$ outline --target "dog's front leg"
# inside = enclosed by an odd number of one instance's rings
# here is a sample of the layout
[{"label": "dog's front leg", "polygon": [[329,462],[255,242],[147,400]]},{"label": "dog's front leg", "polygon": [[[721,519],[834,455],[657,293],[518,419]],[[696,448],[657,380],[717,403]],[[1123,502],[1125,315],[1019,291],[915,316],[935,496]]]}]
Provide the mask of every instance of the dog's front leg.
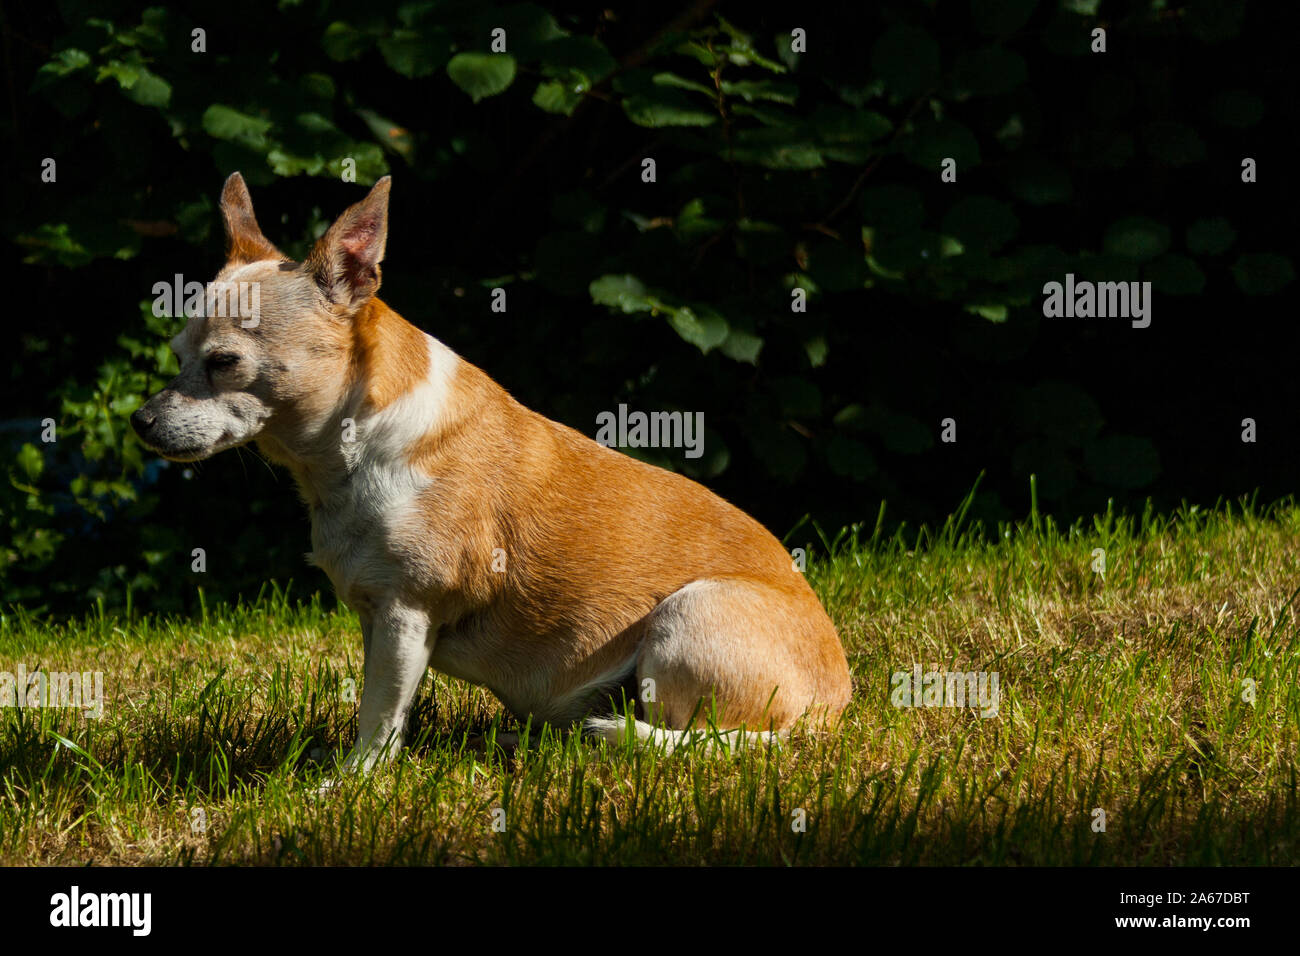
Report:
[{"label": "dog's front leg", "polygon": [[378,763],[392,758],[400,748],[407,715],[430,659],[434,636],[427,613],[401,604],[390,605],[361,612],[365,656],[364,675],[356,744],[343,763],[343,769],[368,771]]}]

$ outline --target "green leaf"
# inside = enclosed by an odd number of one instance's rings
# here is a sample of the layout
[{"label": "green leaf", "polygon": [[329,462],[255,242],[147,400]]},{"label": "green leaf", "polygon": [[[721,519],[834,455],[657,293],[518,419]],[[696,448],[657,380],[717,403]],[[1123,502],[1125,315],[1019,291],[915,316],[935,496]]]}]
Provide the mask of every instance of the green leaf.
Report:
[{"label": "green leaf", "polygon": [[45,223],[38,226],[34,234],[19,234],[16,239],[17,244],[32,250],[22,261],[29,264],[56,262],[60,265],[75,268],[92,261],[96,255],[80,241],[71,235],[70,226],[66,223]]},{"label": "green leaf", "polygon": [[172,89],[170,83],[148,70],[141,71],[134,85],[125,91],[125,95],[134,102],[142,106],[158,108],[164,108],[169,105]]},{"label": "green leaf", "polygon": [[900,278],[906,271],[917,269],[929,262],[936,262],[941,258],[942,250],[941,236],[927,231],[909,231],[895,234],[885,233],[875,236],[868,264],[886,278]]},{"label": "green leaf", "polygon": [[82,50],[74,48],[67,48],[54,53],[50,60],[39,68],[37,80],[33,84],[32,89],[37,90],[47,85],[56,78],[63,77],[91,65],[92,58]]},{"label": "green leaf", "polygon": [[819,149],[812,143],[791,138],[788,131],[777,128],[757,128],[741,131],[736,135],[734,146],[729,150],[724,146],[719,149],[719,156],[734,158],[736,162],[763,166],[770,169],[799,170],[819,168],[825,165]]},{"label": "green leaf", "polygon": [[984,34],[1005,37],[1014,33],[1026,25],[1031,17],[1037,4],[1037,0],[971,0],[971,15],[976,28]]},{"label": "green leaf", "polygon": [[699,82],[687,79],[670,72],[661,72],[654,74],[652,81],[654,85],[684,89],[700,93],[713,101],[716,97],[716,91],[711,87]]},{"label": "green leaf", "polygon": [[374,35],[365,34],[346,22],[336,21],[327,27],[322,37],[322,48],[331,59],[341,62],[358,59],[375,42]]},{"label": "green leaf", "polygon": [[29,443],[24,443],[21,447],[16,458],[17,463],[22,470],[29,484],[33,484],[38,481],[44,469],[44,457],[36,447]]},{"label": "green leaf", "polygon": [[890,27],[873,45],[871,59],[873,71],[882,79],[890,91],[902,97],[912,97],[938,87],[941,68],[939,45],[927,32],[919,28],[901,24]]},{"label": "green leaf", "polygon": [[536,3],[514,3],[503,6],[484,4],[469,4],[479,8],[472,34],[487,40],[493,30],[500,28],[505,32],[506,52],[524,62],[533,62],[542,58],[550,43],[565,36],[552,13]]},{"label": "green leaf", "polygon": [[719,15],[718,20],[722,29],[730,39],[731,43],[723,47],[732,63],[739,65],[756,65],[775,73],[785,73],[785,67],[758,53],[753,44],[751,35],[741,30]]},{"label": "green leaf", "polygon": [[1239,288],[1247,295],[1271,295],[1286,287],[1294,280],[1295,274],[1290,260],[1286,256],[1270,253],[1256,253],[1240,255],[1232,267],[1233,275]]},{"label": "green leaf", "polygon": [[1064,202],[1070,199],[1072,194],[1072,183],[1068,172],[1037,154],[1026,154],[1008,163],[1004,170],[1004,182],[1011,193],[1028,204],[1038,206]]},{"label": "green leaf", "polygon": [[729,328],[724,317],[706,306],[701,306],[698,311],[685,307],[666,310],[669,323],[681,338],[697,347],[706,354],[713,348],[722,344],[728,338]]},{"label": "green leaf", "polygon": [[1221,217],[1210,217],[1195,221],[1187,228],[1186,237],[1187,248],[1194,254],[1206,256],[1215,256],[1223,254],[1231,247],[1236,238],[1236,233],[1229,221]]},{"label": "green leaf", "polygon": [[734,236],[737,253],[748,262],[761,267],[776,267],[776,263],[787,261],[792,245],[792,239],[785,230],[773,223],[746,218],[737,222]]},{"label": "green leaf", "polygon": [[831,160],[860,164],[881,148],[875,144],[892,131],[892,123],[885,117],[874,111],[848,108],[832,105],[821,105],[806,122],[805,128],[814,139],[822,155]]},{"label": "green leaf", "polygon": [[1008,204],[987,196],[970,196],[961,200],[948,212],[943,221],[943,231],[957,238],[967,247],[989,252],[996,252],[1013,239],[1019,230],[1019,222]]},{"label": "green leaf", "polygon": [[1170,243],[1170,231],[1166,226],[1145,217],[1128,217],[1110,224],[1103,237],[1103,248],[1106,253],[1142,261],[1153,259],[1166,251]]},{"label": "green leaf", "polygon": [[950,158],[955,159],[959,178],[963,171],[979,164],[981,157],[979,145],[974,135],[967,127],[953,120],[925,119],[917,123],[907,143],[906,150],[909,160],[926,170],[937,172],[943,160]]},{"label": "green leaf", "polygon": [[141,69],[138,65],[114,59],[100,66],[97,73],[96,82],[98,83],[110,78],[117,81],[120,88],[126,90],[131,88],[139,78]]},{"label": "green leaf", "polygon": [[348,158],[355,160],[357,183],[365,185],[372,185],[381,177],[391,172],[382,149],[378,144],[370,142],[352,143],[346,153],[329,160],[327,165],[331,173],[337,176],[342,173],[342,160]]},{"label": "green leaf", "polygon": [[[861,426],[878,435],[890,451],[901,454],[917,454],[933,447],[933,437],[930,431],[922,422],[907,414],[895,412],[876,403],[862,412],[859,421]],[[847,408],[839,414],[845,414]]]},{"label": "green leaf", "polygon": [[742,103],[734,103],[728,107],[734,115],[751,117],[757,120],[765,126],[778,127],[785,129],[793,129],[799,124],[798,118],[792,112],[765,107],[757,107]]},{"label": "green leaf", "polygon": [[864,480],[875,474],[878,468],[875,458],[863,443],[855,439],[833,434],[827,445],[827,461],[833,473],[859,481]]},{"label": "green leaf", "polygon": [[1179,167],[1205,161],[1207,148],[1197,132],[1185,124],[1172,121],[1157,121],[1145,125],[1143,132],[1143,144],[1148,153],[1163,164],[1173,167]]},{"label": "green leaf", "polygon": [[764,343],[763,339],[740,329],[732,328],[719,348],[722,353],[733,360],[756,365],[760,353]]},{"label": "green leaf", "polygon": [[381,147],[400,156],[408,163],[414,163],[414,141],[410,131],[391,120],[368,109],[357,109],[356,113],[366,124]]},{"label": "green leaf", "polygon": [[294,119],[295,125],[314,138],[337,138],[342,136],[341,132],[332,120],[318,112],[309,111],[298,114]]},{"label": "green leaf", "polygon": [[539,55],[544,71],[551,75],[551,71],[577,72],[586,77],[590,83],[594,84],[600,81],[617,67],[617,62],[600,41],[589,37],[563,36],[548,41],[541,47]]},{"label": "green leaf", "polygon": [[817,368],[824,366],[829,353],[829,346],[823,335],[814,335],[803,342],[805,353],[812,367]]},{"label": "green leaf", "polygon": [[516,71],[515,59],[508,54],[489,54],[473,52],[462,52],[453,57],[447,65],[447,72],[452,81],[476,102],[504,91],[512,84]]},{"label": "green leaf", "polygon": [[674,220],[674,228],[677,234],[684,242],[692,243],[717,233],[725,227],[727,221],[721,216],[707,216],[705,200],[697,197],[688,201],[680,210]]},{"label": "green leaf", "polygon": [[579,188],[568,192],[558,193],[553,196],[551,204],[551,214],[557,222],[590,233],[599,233],[604,227],[607,213],[606,207],[595,199],[589,190]]},{"label": "green leaf", "polygon": [[[825,165],[820,151],[810,143],[793,143],[786,146],[736,147],[732,153],[737,162],[759,165],[770,169],[785,170],[803,170],[820,168]],[[727,155],[725,148],[720,151],[720,155]]]},{"label": "green leaf", "polygon": [[729,81],[723,80],[721,84],[723,93],[727,96],[740,97],[748,102],[767,101],[791,105],[795,104],[798,94],[798,87],[794,84],[770,80],[752,81]]},{"label": "green leaf", "polygon": [[280,148],[276,147],[269,150],[266,157],[269,166],[278,176],[290,177],[302,174],[317,175],[326,170],[326,160],[318,153],[311,156],[296,156]]},{"label": "green leaf", "polygon": [[541,81],[536,89],[532,98],[532,102],[545,112],[569,116],[581,100],[582,94],[573,90],[568,84],[560,80]]},{"label": "green leaf", "polygon": [[797,69],[801,55],[792,49],[793,37],[791,32],[787,31],[775,34],[774,41],[778,56],[787,69],[792,72]]},{"label": "green leaf", "polygon": [[651,306],[645,285],[635,276],[628,274],[623,275],[604,275],[590,283],[589,291],[594,303],[619,308],[626,313],[650,310]]},{"label": "green leaf", "polygon": [[1206,283],[1205,277],[1195,261],[1188,257],[1173,253],[1169,253],[1150,263],[1144,270],[1144,277],[1153,283],[1153,288],[1163,293],[1179,295],[1193,295],[1202,292]]},{"label": "green leaf", "polygon": [[1229,90],[1218,93],[1210,99],[1207,108],[1208,114],[1214,122],[1230,128],[1243,129],[1256,125],[1261,121],[1265,113],[1264,100],[1256,94],[1243,90]]},{"label": "green leaf", "polygon": [[204,131],[218,139],[237,142],[259,151],[266,147],[266,133],[273,127],[271,121],[246,114],[220,104],[212,104],[204,113],[201,120]]},{"label": "green leaf", "polygon": [[378,47],[386,62],[396,72],[409,78],[418,78],[430,75],[447,63],[450,56],[450,38],[446,33],[436,30],[428,33],[407,29],[397,29],[389,36],[378,40]]},{"label": "green leaf", "polygon": [[1189,32],[1204,43],[1212,45],[1234,37],[1240,33],[1245,14],[1246,0],[1194,0],[1185,9],[1184,25]]},{"label": "green leaf", "polygon": [[964,307],[965,311],[995,323],[1001,323],[1006,321],[1008,314],[1008,307],[1003,304],[971,304]]},{"label": "green leaf", "polygon": [[315,98],[326,100],[333,100],[336,92],[335,84],[332,78],[322,73],[306,73],[299,79],[299,86],[304,93]]},{"label": "green leaf", "polygon": [[806,466],[807,455],[803,445],[793,431],[783,426],[757,420],[748,430],[748,438],[752,449],[771,476],[783,482],[793,482],[802,472]]},{"label": "green leaf", "polygon": [[695,100],[688,98],[684,92],[670,87],[660,86],[627,96],[623,101],[623,109],[630,120],[638,125],[653,128],[669,126],[710,126],[719,119],[715,108],[698,106]]}]

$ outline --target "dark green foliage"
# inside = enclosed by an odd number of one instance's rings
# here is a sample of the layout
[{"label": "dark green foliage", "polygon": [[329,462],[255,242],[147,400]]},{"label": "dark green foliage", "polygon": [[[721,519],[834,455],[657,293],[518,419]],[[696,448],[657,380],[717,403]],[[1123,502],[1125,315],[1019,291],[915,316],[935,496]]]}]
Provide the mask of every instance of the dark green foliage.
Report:
[{"label": "dark green foliage", "polygon": [[[1271,318],[1294,289],[1294,242],[1278,211],[1294,207],[1275,123],[1295,102],[1273,70],[1285,36],[1244,4],[1056,2],[884,3],[856,12],[794,8],[609,6],[573,13],[551,5],[379,0],[360,6],[291,1],[145,8],[117,0],[62,0],[49,9],[5,9],[9,73],[18,93],[1,126],[17,171],[6,179],[2,229],[23,263],[11,288],[10,395],[0,421],[7,479],[0,491],[0,600],[61,607],[143,593],[160,609],[208,591],[255,593],[268,575],[325,584],[301,565],[307,526],[287,481],[244,452],[188,469],[156,462],[130,438],[126,415],[169,375],[168,321],[150,313],[154,282],[212,277],[222,260],[215,196],[229,171],[244,173],[266,234],[295,258],[378,176],[395,176],[383,295],[398,311],[484,368],[526,404],[592,435],[597,412],[618,407],[704,411],[708,436],[703,459],[652,449],[645,457],[704,480],[781,531],[810,511],[829,526],[863,518],[888,497],[891,518],[927,521],[945,513],[982,470],[988,475],[972,509],[988,522],[1025,511],[1029,474],[1036,473],[1043,507],[1071,516],[1152,495],[1158,507],[1260,489],[1272,497],[1295,488],[1286,450],[1297,425],[1286,350],[1249,309]],[[1156,295],[1153,326],[1042,318],[1042,285],[1071,273],[1096,280],[1150,280]],[[1240,443],[1242,418],[1259,420],[1260,444]],[[1242,157],[1259,160],[1259,183],[1240,182]],[[209,573],[190,574],[192,548],[208,550]],[[1107,27],[1108,52],[1088,51],[1095,26]],[[490,311],[494,287],[507,289],[508,312]],[[43,419],[56,420],[58,442],[40,441]],[[41,181],[44,158],[57,160],[57,183]],[[956,420],[957,443],[939,440],[944,419]],[[941,181],[940,163],[956,159],[957,182]]]}]

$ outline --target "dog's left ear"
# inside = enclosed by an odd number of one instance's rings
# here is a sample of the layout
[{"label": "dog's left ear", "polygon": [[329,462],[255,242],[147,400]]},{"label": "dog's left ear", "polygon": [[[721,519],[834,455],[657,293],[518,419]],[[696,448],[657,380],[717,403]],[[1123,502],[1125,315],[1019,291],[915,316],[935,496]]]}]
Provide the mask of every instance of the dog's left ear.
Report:
[{"label": "dog's left ear", "polygon": [[244,264],[267,259],[284,259],[285,257],[262,233],[255,217],[250,195],[240,172],[234,172],[226,180],[221,197],[220,206],[226,229],[228,241],[228,258],[231,263]]},{"label": "dog's left ear", "polygon": [[351,309],[360,306],[378,290],[381,279],[379,265],[384,256],[387,230],[387,214],[391,177],[385,176],[377,181],[365,199],[347,209],[313,247],[304,266],[330,301]]}]

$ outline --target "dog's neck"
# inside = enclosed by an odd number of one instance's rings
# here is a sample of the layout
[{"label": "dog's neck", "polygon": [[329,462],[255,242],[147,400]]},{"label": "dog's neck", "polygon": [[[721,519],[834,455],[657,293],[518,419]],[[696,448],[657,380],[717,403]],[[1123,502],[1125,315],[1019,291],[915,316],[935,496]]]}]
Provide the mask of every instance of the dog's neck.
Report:
[{"label": "dog's neck", "polygon": [[438,440],[439,434],[450,425],[455,412],[449,396],[459,360],[455,353],[402,318],[382,301],[372,297],[351,319],[353,331],[346,381],[339,392],[339,400],[324,422],[286,437],[281,434],[268,435],[258,443],[269,458],[289,468],[311,510],[329,509],[355,497],[351,486],[360,470],[398,472],[411,469],[414,449]]}]

